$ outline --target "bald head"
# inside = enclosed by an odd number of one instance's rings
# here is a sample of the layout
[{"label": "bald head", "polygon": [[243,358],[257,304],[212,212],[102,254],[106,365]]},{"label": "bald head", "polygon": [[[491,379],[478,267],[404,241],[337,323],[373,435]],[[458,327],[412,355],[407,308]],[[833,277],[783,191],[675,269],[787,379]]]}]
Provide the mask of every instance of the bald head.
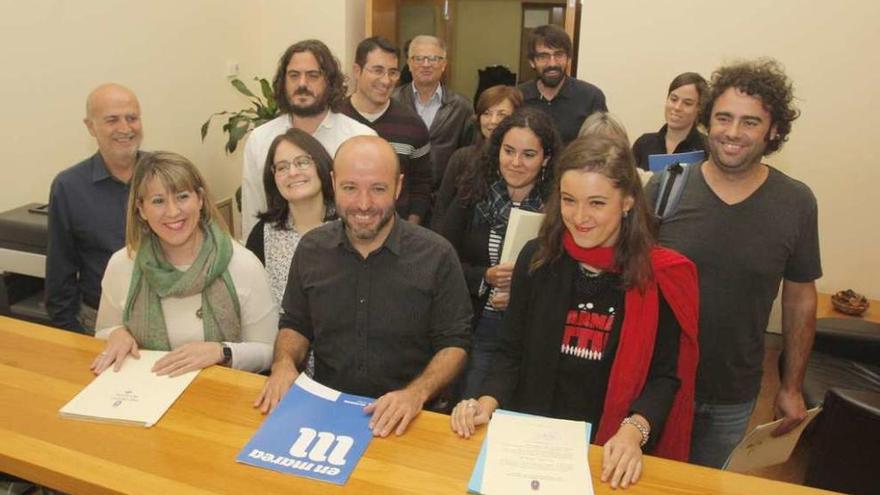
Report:
[{"label": "bald head", "polygon": [[104,83],[91,91],[88,96],[86,102],[86,118],[93,118],[94,111],[98,110],[109,101],[123,100],[127,101],[131,101],[139,108],[139,103],[135,94],[128,88],[122,85],[115,83]]},{"label": "bald head", "polygon": [[377,165],[382,164],[393,167],[388,170],[391,175],[397,177],[400,173],[400,165],[398,157],[396,153],[387,140],[377,136],[356,136],[345,141],[338,149],[334,159],[334,170],[336,170],[341,162],[345,166],[359,162],[363,162],[368,161]]},{"label": "bald head", "polygon": [[140,116],[140,107],[136,95],[129,89],[116,83],[105,83],[96,88],[87,96],[85,124],[91,135],[95,137],[101,154],[107,164],[112,167],[133,165],[143,137]]},{"label": "bald head", "polygon": [[333,180],[337,213],[345,225],[347,235],[352,243],[365,257],[382,243],[390,232],[395,214],[395,203],[400,191],[403,177],[399,172],[399,163],[392,147],[384,139],[374,136],[361,136],[352,138],[343,143],[338,150],[334,161]]}]

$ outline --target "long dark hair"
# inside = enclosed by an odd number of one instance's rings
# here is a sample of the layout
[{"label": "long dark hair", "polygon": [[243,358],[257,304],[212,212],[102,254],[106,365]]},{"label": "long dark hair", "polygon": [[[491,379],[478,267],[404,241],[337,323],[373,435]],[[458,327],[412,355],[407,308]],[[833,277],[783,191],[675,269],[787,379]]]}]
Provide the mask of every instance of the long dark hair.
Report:
[{"label": "long dark hair", "polygon": [[292,106],[288,100],[286,88],[286,80],[287,66],[295,53],[310,52],[316,59],[326,81],[326,100],[329,108],[334,111],[338,111],[347,94],[347,84],[345,74],[341,71],[339,62],[333,55],[329,48],[320,40],[310,39],[298,42],[292,45],[287,49],[279,60],[272,86],[277,106],[281,112],[287,114],[292,113]]},{"label": "long dark hair", "polygon": [[530,263],[530,270],[533,271],[560,258],[563,252],[562,237],[565,227],[561,213],[560,190],[560,179],[567,171],[594,172],[606,176],[622,194],[633,198],[633,205],[626,217],[622,219],[618,241],[615,248],[614,263],[620,271],[624,288],[628,289],[634,287],[643,288],[652,277],[650,251],[655,244],[650,213],[638,174],[635,168],[635,160],[627,142],[618,138],[598,134],[579,138],[570,143],[559,159],[552,189],[545,210],[546,215],[538,236],[539,247]]},{"label": "long dark hair", "polygon": [[321,183],[321,190],[327,214],[326,221],[332,216],[334,198],[330,171],[332,167],[332,160],[324,147],[312,136],[306,132],[296,128],[291,128],[285,133],[277,136],[271,143],[263,169],[263,183],[267,201],[267,211],[258,214],[258,218],[272,224],[278,229],[287,229],[287,220],[290,213],[288,201],[281,194],[275,181],[273,165],[276,151],[281,142],[286,142],[298,147],[311,156],[315,164],[317,175]]},{"label": "long dark hair", "polygon": [[562,148],[560,137],[551,118],[543,110],[527,107],[520,107],[514,113],[503,120],[493,132],[479,159],[472,162],[465,168],[458,182],[458,191],[463,205],[472,205],[486,197],[490,185],[500,178],[499,158],[503,140],[508,131],[514,128],[525,128],[531,130],[539,139],[547,163],[536,185],[545,197],[549,186],[553,181],[555,164]]}]

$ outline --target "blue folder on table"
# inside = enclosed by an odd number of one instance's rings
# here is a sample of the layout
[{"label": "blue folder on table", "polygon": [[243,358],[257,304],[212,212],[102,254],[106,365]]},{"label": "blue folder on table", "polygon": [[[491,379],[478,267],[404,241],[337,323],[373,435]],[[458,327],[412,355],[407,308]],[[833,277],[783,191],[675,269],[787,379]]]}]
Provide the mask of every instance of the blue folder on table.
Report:
[{"label": "blue folder on table", "polygon": [[313,381],[304,374],[300,374],[290,390],[263,423],[260,428],[238,455],[236,461],[254,466],[338,484],[345,484],[373,437],[369,425],[370,415],[363,412],[363,407],[375,400],[370,398],[342,393]]},{"label": "blue folder on table", "polygon": [[705,152],[701,150],[691,152],[670,154],[655,154],[649,155],[648,160],[649,171],[658,172],[665,170],[670,165],[674,163],[690,164],[699,163],[705,160]]}]

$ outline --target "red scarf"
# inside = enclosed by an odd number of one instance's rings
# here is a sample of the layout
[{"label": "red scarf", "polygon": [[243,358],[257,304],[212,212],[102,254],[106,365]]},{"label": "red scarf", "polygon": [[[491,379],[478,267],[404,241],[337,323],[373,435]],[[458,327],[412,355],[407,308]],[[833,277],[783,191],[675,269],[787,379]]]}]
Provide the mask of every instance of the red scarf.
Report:
[{"label": "red scarf", "polygon": [[[632,287],[625,292],[625,316],[622,324],[618,348],[611,369],[603,410],[596,437],[596,444],[603,445],[619,430],[621,421],[629,414],[631,405],[640,394],[646,381],[653,352],[657,332],[659,309],[658,285],[681,327],[677,372],[681,385],[675,397],[655,451],[656,455],[680,461],[688,461],[694,409],[694,393],[695,377],[698,360],[698,335],[699,293],[696,267],[690,260],[675,251],[658,247],[651,250],[653,278],[644,291]],[[576,245],[569,231],[565,230],[563,240],[565,251],[576,260],[605,271],[620,272],[614,263],[614,248],[582,248]]]}]

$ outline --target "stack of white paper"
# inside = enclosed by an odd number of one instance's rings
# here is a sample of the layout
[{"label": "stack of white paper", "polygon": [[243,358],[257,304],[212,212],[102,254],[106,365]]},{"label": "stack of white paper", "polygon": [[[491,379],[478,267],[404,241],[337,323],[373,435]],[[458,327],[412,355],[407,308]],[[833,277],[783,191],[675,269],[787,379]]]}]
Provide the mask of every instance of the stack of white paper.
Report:
[{"label": "stack of white paper", "polygon": [[168,352],[140,350],[140,359],[126,358],[119,372],[114,372],[112,367],[105,370],[63,407],[59,411],[61,416],[67,418],[126,424],[150,427],[156,423],[194,379],[200,370],[192,371],[176,377],[159,376],[151,371],[155,363]]},{"label": "stack of white paper", "polygon": [[533,212],[516,208],[512,208],[510,214],[500,257],[500,262],[515,262],[521,250],[528,241],[537,237],[544,217],[543,213]]}]

